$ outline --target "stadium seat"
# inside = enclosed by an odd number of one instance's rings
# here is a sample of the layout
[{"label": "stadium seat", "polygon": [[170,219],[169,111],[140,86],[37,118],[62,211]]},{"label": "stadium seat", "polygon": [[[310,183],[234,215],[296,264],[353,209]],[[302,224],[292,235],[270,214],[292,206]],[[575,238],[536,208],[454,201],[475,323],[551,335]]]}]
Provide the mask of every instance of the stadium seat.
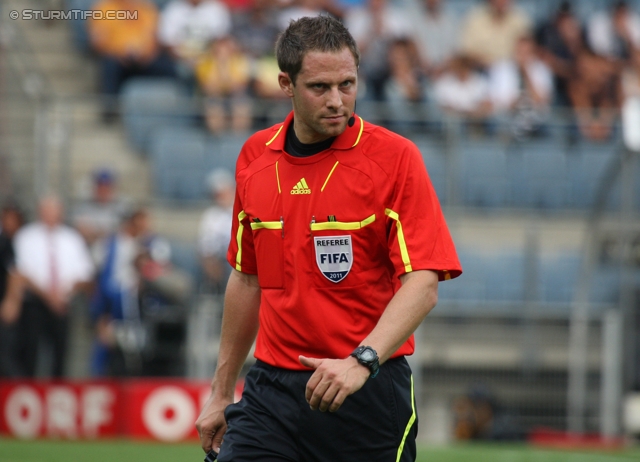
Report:
[{"label": "stadium seat", "polygon": [[210,136],[207,141],[206,150],[206,157],[205,168],[210,171],[216,168],[224,168],[233,174],[235,171],[237,159],[243,145],[250,135],[249,132],[244,134],[225,134]]},{"label": "stadium seat", "polygon": [[508,184],[507,161],[505,146],[503,142],[481,141],[462,141],[458,146],[459,157],[458,164],[462,172],[461,182],[463,203],[467,206],[492,207],[503,207],[507,205],[508,193]]},{"label": "stadium seat", "polygon": [[525,268],[525,257],[523,253],[518,251],[511,252],[502,252],[491,255],[486,261],[483,274],[485,279],[486,291],[486,301],[491,302],[516,302],[524,300]]},{"label": "stadium seat", "polygon": [[438,197],[442,204],[446,204],[446,194],[447,190],[446,177],[446,155],[443,143],[430,137],[422,136],[414,136],[410,138],[417,146],[420,151],[431,181]]},{"label": "stadium seat", "polygon": [[206,133],[202,130],[186,127],[178,127],[154,129],[151,143],[150,156],[154,189],[159,198],[183,201],[204,199],[206,195],[206,186],[205,182],[207,171],[205,160]]},{"label": "stadium seat", "polygon": [[148,150],[151,132],[157,127],[186,126],[193,122],[194,116],[191,105],[191,101],[187,96],[187,91],[177,80],[168,78],[146,78],[140,77],[131,79],[124,84],[120,97],[123,114],[123,120],[128,138],[140,153],[144,154]]},{"label": "stadium seat", "polygon": [[573,300],[580,271],[582,259],[578,253],[563,253],[549,256],[544,256],[540,258],[538,278],[540,286],[540,301],[544,302],[553,303],[570,304]]},{"label": "stadium seat", "polygon": [[[571,156],[572,168],[569,169],[569,179],[571,190],[571,205],[577,208],[590,209],[595,205],[596,196],[608,171],[613,167],[620,154],[619,145],[612,143],[592,143],[584,141],[578,144]],[[613,190],[609,191],[609,197],[607,202],[608,208],[618,208],[620,199],[620,175],[614,178]]]},{"label": "stadium seat", "polygon": [[516,145],[510,155],[509,171],[510,191],[516,205],[520,206],[547,209],[552,208],[556,209],[569,207],[569,186],[567,182],[567,164],[563,146],[554,138],[523,142]]}]

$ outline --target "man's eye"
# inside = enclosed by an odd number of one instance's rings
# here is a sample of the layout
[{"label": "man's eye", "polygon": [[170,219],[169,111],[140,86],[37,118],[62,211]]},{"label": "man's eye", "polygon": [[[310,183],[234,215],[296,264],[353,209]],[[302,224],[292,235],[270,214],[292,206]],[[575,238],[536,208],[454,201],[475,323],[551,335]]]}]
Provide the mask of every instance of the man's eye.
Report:
[{"label": "man's eye", "polygon": [[346,81],[341,84],[342,87],[348,87],[352,85],[352,82],[350,81]]}]

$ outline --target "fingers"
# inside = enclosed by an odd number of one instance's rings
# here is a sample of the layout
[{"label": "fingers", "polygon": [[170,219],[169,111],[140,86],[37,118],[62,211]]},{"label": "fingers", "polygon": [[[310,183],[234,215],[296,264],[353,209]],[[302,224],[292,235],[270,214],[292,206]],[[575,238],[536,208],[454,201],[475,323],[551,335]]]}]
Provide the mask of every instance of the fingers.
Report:
[{"label": "fingers", "polygon": [[204,452],[207,453],[212,449],[213,437],[214,433],[212,432],[204,432],[200,434],[201,446]]},{"label": "fingers", "polygon": [[327,380],[321,381],[318,380],[316,384],[312,386],[311,382],[313,379],[313,375],[306,387],[306,398],[312,410],[317,410],[320,404],[320,410],[325,411],[327,406],[323,406],[326,408],[322,410],[322,403],[323,399],[325,399],[325,395],[332,384],[332,382]]},{"label": "fingers", "polygon": [[198,428],[198,432],[200,437],[201,446],[205,453],[207,453],[213,449],[216,453],[220,452],[220,448],[222,443],[223,437],[226,431],[226,425],[222,425],[217,428],[213,429],[208,429]]},{"label": "fingers", "polygon": [[225,431],[220,431],[216,433],[213,437],[211,447],[216,453],[219,453],[220,451],[223,438],[226,429],[225,427]]},{"label": "fingers", "polygon": [[321,360],[313,358],[308,358],[304,356],[300,355],[299,358],[299,362],[304,366],[312,369],[316,369],[320,364]]}]

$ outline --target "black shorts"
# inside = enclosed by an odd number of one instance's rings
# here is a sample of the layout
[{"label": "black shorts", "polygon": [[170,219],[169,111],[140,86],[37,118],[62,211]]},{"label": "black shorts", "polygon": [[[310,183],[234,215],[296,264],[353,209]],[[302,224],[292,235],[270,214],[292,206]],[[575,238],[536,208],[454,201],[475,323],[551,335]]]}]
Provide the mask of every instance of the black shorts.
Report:
[{"label": "black shorts", "polygon": [[416,451],[417,418],[411,371],[405,357],[388,360],[381,368],[378,377],[368,380],[360,390],[347,398],[336,413],[312,411],[305,399],[305,388],[312,371],[293,371],[272,367],[259,360],[248,372],[241,401],[226,408],[225,415],[228,424],[218,460],[222,462],[277,461],[316,462],[376,462],[415,461]]}]

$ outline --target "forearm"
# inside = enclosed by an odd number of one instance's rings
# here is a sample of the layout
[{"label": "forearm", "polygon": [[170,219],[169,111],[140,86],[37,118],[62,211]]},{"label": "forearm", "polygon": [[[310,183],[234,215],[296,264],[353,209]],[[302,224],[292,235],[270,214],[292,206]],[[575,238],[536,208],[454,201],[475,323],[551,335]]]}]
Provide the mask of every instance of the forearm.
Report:
[{"label": "forearm", "polygon": [[407,273],[401,277],[403,287],[394,295],[373,331],[360,344],[370,346],[376,350],[381,364],[391,357],[418,327],[428,313],[435,307],[437,300],[438,277],[436,272],[426,270]]},{"label": "forearm", "polygon": [[258,317],[260,302],[260,290],[256,276],[244,274],[234,270],[231,275],[226,289],[218,365],[212,383],[212,393],[220,397],[232,398],[235,385],[241,369],[255,339],[258,328]]}]

